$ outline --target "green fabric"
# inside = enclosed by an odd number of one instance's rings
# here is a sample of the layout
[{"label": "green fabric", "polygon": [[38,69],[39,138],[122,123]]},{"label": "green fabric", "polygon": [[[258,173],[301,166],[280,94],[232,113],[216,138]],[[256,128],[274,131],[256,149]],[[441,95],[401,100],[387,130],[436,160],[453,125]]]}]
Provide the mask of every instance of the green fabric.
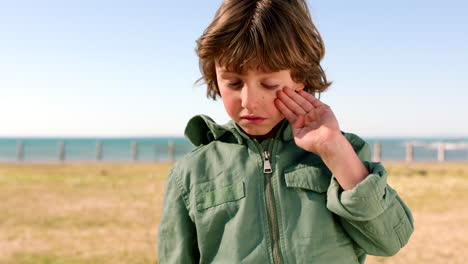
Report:
[{"label": "green fabric", "polygon": [[236,184],[228,186],[211,191],[201,194],[197,195],[197,209],[200,210],[206,209],[226,202],[235,201],[240,199],[244,197],[244,192],[243,183],[241,182]]},{"label": "green fabric", "polygon": [[[224,126],[218,125],[207,116],[196,116],[189,121],[185,135],[197,147],[173,166],[167,178],[158,242],[158,263],[273,263],[272,234],[265,197],[265,176],[263,172],[263,160],[256,143],[246,135],[232,122]],[[395,190],[386,184],[387,173],[381,164],[370,162],[370,146],[357,136],[349,133],[343,133],[370,172],[368,177],[351,190],[343,191],[330,171],[317,155],[304,151],[295,145],[289,124],[285,121],[276,138],[261,142],[264,149],[273,140],[270,160],[273,171],[270,177],[273,195],[279,245],[283,263],[364,263],[366,254],[389,256],[394,254],[407,243],[413,231],[413,219],[408,208],[401,200]]]}]

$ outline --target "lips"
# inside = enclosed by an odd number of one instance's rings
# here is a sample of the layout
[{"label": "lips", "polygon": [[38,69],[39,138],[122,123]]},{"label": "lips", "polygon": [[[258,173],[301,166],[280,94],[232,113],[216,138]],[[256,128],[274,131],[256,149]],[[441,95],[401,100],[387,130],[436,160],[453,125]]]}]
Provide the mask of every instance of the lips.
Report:
[{"label": "lips", "polygon": [[242,120],[248,123],[253,124],[258,124],[263,122],[266,118],[264,118],[260,116],[250,115],[245,115],[247,116],[242,116],[241,119]]}]

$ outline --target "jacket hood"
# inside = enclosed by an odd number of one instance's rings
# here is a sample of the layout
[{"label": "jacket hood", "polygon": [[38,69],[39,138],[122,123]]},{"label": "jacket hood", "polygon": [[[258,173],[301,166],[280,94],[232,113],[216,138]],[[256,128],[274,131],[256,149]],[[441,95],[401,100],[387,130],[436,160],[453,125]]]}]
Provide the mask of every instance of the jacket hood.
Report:
[{"label": "jacket hood", "polygon": [[[197,115],[190,119],[185,129],[184,135],[195,147],[208,144],[212,141],[217,140],[221,141],[241,144],[246,140],[250,140],[249,136],[242,131],[240,129],[232,120],[224,125],[220,125],[215,122],[209,117],[205,115]],[[292,133],[289,125],[283,125],[284,129],[281,129],[279,133],[281,133],[280,138],[284,141],[292,139]],[[288,123],[285,119],[282,121]]]}]

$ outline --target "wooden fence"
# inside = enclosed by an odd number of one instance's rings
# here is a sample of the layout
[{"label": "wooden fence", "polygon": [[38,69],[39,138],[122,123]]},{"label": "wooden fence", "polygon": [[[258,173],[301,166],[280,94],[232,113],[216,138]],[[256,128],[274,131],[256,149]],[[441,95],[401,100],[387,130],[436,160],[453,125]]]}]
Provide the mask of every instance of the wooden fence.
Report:
[{"label": "wooden fence", "polygon": [[[21,162],[25,161],[25,149],[24,142],[20,140],[21,141],[17,141],[16,148],[16,161]],[[446,161],[446,144],[443,142],[437,142],[437,157],[436,161],[441,162]],[[57,147],[57,161],[62,162],[67,161],[65,146],[66,145],[64,141],[59,141]],[[406,155],[404,160],[407,162],[414,162],[414,143],[410,142],[405,142],[406,150]],[[167,161],[172,162],[176,160],[175,143],[172,141],[168,141],[167,146]],[[135,141],[131,141],[130,148],[131,157],[130,161],[139,161],[139,144]],[[373,161],[381,161],[382,155],[382,145],[378,142],[373,142]],[[101,141],[97,141],[95,147],[95,156],[94,161],[98,162],[103,161],[103,145]],[[157,153],[156,147],[154,148],[155,154]],[[468,156],[464,159],[468,162]]]},{"label": "wooden fence", "polygon": [[[21,162],[25,161],[25,149],[23,141],[18,141],[16,145],[16,161]],[[61,162],[65,162],[66,160],[65,141],[59,141],[57,148],[57,160]],[[131,157],[131,161],[138,161],[139,153],[138,143],[136,141],[132,141],[130,147]],[[95,157],[95,161],[103,161],[103,145],[101,141],[96,141]],[[167,159],[170,163],[175,161],[175,143],[172,141],[168,141],[168,154]],[[155,148],[155,154],[157,151]]]},{"label": "wooden fence", "polygon": [[[437,145],[438,145],[437,150],[437,160],[438,162],[442,162],[446,161],[446,146],[444,142],[438,142]],[[411,142],[407,142],[405,143],[406,147],[406,155],[405,160],[406,162],[410,162],[414,161],[414,144]],[[377,161],[375,162],[381,161],[382,148],[380,143],[375,141],[374,146],[373,153],[374,153],[373,157],[373,161]]]}]

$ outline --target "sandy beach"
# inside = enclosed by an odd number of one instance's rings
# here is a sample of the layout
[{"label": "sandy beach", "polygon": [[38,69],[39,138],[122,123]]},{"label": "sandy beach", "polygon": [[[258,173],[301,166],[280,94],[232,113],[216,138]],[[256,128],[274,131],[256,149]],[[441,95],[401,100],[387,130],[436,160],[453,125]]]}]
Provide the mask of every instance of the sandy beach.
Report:
[{"label": "sandy beach", "polygon": [[[165,178],[171,165],[167,163],[90,163],[86,164],[75,163],[71,164],[0,164],[0,264],[12,263],[25,264],[152,263],[156,262],[157,229],[160,217]],[[468,163],[414,163],[390,162],[384,163],[389,173],[389,184],[394,187],[412,210],[415,220],[415,232],[407,246],[395,256],[386,258],[380,257],[369,257],[367,263],[409,263],[460,264],[468,262],[468,234],[464,227],[468,221]]]}]

